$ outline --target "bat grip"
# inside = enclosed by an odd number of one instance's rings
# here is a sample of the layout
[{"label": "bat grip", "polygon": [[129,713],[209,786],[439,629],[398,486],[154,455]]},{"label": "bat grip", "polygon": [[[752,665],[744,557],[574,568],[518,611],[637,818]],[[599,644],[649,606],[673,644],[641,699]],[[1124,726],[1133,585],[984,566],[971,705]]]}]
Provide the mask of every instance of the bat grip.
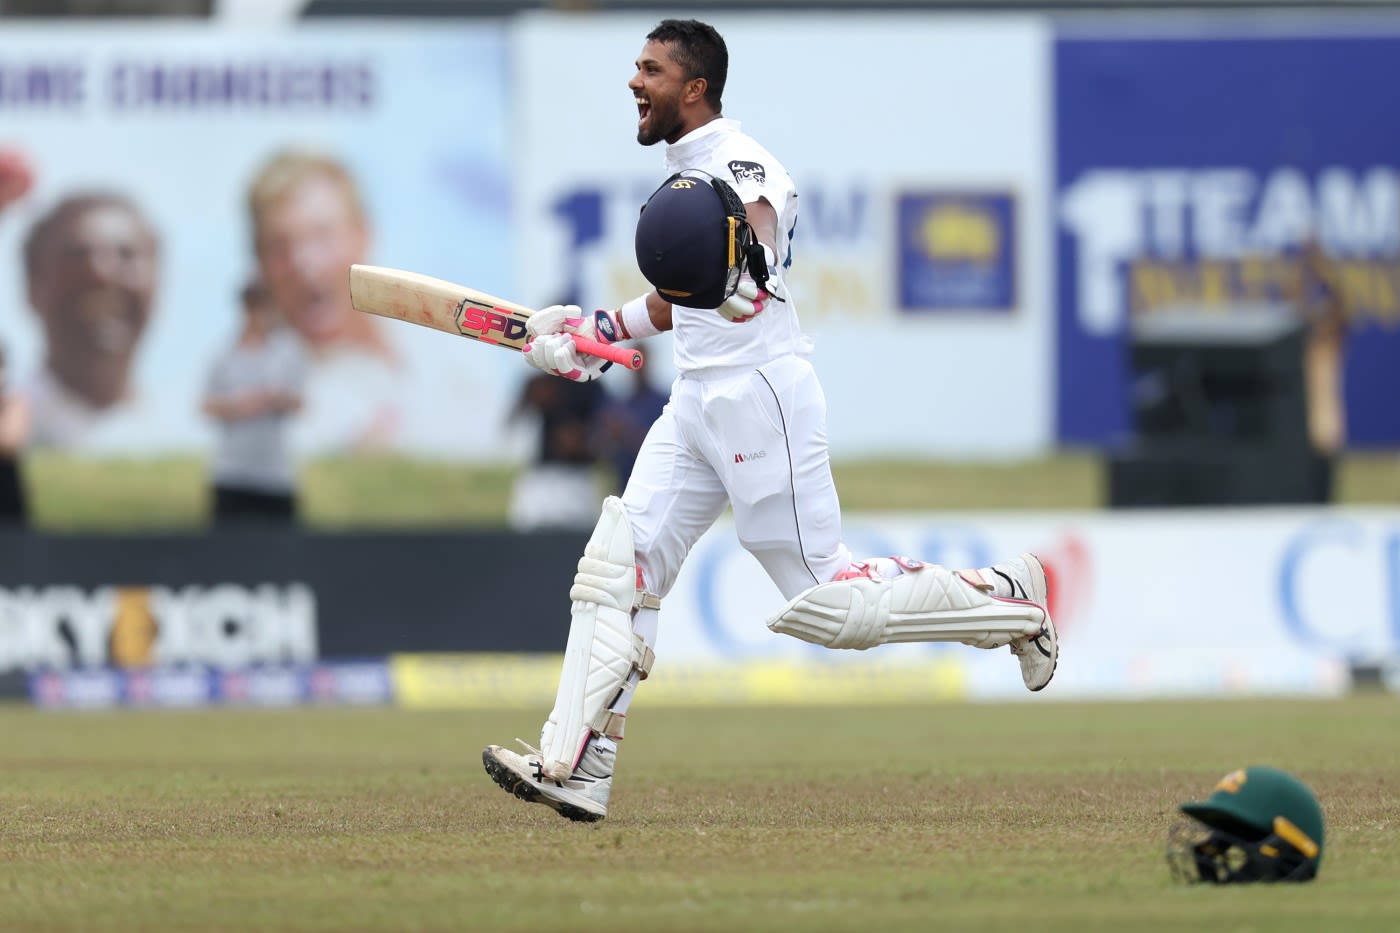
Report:
[{"label": "bat grip", "polygon": [[614,362],[630,370],[640,369],[643,363],[643,354],[636,349],[621,347],[577,334],[569,334],[579,351],[594,356]]}]

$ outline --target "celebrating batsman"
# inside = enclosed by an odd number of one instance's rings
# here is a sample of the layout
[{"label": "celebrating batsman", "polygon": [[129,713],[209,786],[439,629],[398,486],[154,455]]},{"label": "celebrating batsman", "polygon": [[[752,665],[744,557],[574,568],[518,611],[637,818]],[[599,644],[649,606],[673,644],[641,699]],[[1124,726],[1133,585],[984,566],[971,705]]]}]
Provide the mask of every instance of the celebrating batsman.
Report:
[{"label": "celebrating batsman", "polygon": [[539,748],[520,754],[493,744],[483,751],[483,765],[496,783],[525,801],[545,804],[571,820],[596,821],[606,817],[619,739],[635,688],[651,669],[660,607],[692,546],[729,505],[741,544],[756,557],[788,602],[767,624],[773,631],[832,648],[864,649],[891,642],[956,642],[987,649],[1011,647],[1027,689],[1041,691],[1055,672],[1058,649],[1042,564],[1029,553],[986,568],[955,571],[903,557],[854,559],[842,541],[839,503],[828,460],[825,401],[784,279],[797,212],[797,189],[781,163],[721,112],[728,54],[722,37],[705,23],[667,19],[648,35],[629,85],[639,111],[637,138],[643,146],[665,141],[667,179],[642,209],[635,238],[639,267],[655,290],[614,309],[585,315],[578,306],[552,306],[530,317],[525,357],[535,367],[573,381],[597,378],[608,364],[578,352],[570,332],[607,341],[645,338],[672,329],[677,374],[669,402],[647,435],[623,495],[606,499],[570,591],[572,618],[555,705],[542,729]]}]

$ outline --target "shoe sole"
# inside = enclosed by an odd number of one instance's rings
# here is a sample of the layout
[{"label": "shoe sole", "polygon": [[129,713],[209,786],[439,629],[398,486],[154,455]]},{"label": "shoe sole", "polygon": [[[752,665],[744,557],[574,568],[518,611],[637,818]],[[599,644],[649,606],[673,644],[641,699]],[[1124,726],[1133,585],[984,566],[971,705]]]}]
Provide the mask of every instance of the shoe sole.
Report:
[{"label": "shoe sole", "polygon": [[545,794],[535,785],[492,757],[487,749],[482,755],[483,764],[488,774],[498,786],[525,802],[542,804],[556,811],[563,817],[576,822],[597,822],[603,819],[604,815],[591,812],[579,807],[553,798]]},{"label": "shoe sole", "polygon": [[[1034,569],[1038,574],[1040,585],[1038,593],[1032,594],[1036,603],[1045,611],[1045,625],[1050,630],[1053,648],[1052,655],[1052,666],[1050,675],[1042,685],[1031,689],[1031,692],[1038,692],[1044,689],[1053,679],[1058,663],[1058,634],[1049,612],[1048,603],[1048,576],[1043,565],[1038,556],[1032,553],[1027,553],[1022,556],[1029,564],[1033,563]],[[1037,573],[1032,573],[1033,579]]]}]

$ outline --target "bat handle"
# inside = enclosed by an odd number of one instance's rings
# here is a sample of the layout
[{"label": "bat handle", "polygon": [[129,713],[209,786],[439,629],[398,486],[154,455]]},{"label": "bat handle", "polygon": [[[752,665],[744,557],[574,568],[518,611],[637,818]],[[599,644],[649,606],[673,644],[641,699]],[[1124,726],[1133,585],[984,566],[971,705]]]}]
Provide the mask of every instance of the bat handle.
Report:
[{"label": "bat handle", "polygon": [[570,334],[577,348],[584,353],[614,362],[630,370],[639,370],[643,364],[643,354],[636,349],[621,347],[577,334]]}]

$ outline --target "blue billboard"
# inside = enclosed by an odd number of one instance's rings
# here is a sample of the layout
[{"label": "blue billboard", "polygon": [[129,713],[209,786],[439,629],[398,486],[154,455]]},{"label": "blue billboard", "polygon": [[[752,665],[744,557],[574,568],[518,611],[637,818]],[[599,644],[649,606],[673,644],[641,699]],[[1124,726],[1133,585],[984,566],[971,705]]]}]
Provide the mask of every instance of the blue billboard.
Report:
[{"label": "blue billboard", "polygon": [[1210,33],[1179,29],[1147,35],[1063,31],[1055,43],[1057,317],[1058,365],[1057,436],[1065,444],[1108,444],[1131,430],[1126,333],[1130,320],[1166,308],[1208,308],[1224,314],[1249,306],[1297,303],[1300,247],[1315,242],[1331,260],[1329,280],[1348,308],[1344,387],[1350,446],[1388,446],[1400,443],[1400,367],[1393,365],[1400,350],[1400,123],[1393,114],[1394,89],[1400,85],[1400,20],[1381,20],[1382,28],[1319,29],[1316,21],[1294,33],[1275,22],[1267,32],[1222,34],[1217,20]]}]

